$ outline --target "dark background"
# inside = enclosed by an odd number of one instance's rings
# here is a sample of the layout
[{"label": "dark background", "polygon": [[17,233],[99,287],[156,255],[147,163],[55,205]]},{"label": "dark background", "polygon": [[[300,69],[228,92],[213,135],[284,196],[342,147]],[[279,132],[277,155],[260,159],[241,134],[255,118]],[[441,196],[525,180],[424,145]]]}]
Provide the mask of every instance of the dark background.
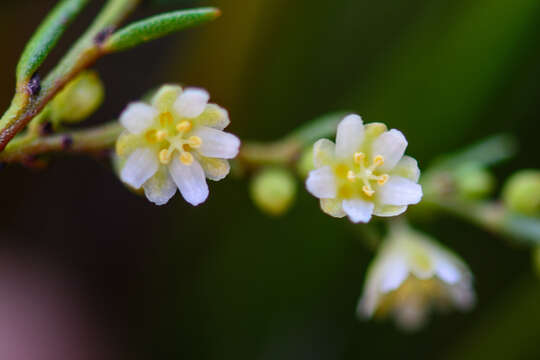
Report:
[{"label": "dark background", "polygon": [[[540,282],[531,269],[530,252],[446,215],[417,225],[459,253],[469,263],[475,275],[479,301],[472,313],[437,315],[424,330],[414,335],[401,333],[390,322],[361,322],[353,315],[371,253],[364,248],[355,227],[322,214],[315,199],[300,188],[297,203],[284,218],[269,218],[257,211],[248,196],[248,181],[232,177],[212,185],[208,202],[194,209],[177,195],[168,205],[158,208],[126,190],[112,172],[107,160],[82,157],[56,157],[41,171],[13,165],[0,170],[0,356],[9,347],[36,351],[38,357],[17,357],[21,359],[354,359],[366,358],[465,359],[540,359]],[[147,0],[131,19],[197,3],[221,7],[224,16],[208,26],[191,30],[101,60],[96,66],[106,84],[106,102],[88,123],[106,122],[117,117],[127,103],[166,81],[208,88],[215,102],[229,108],[232,119],[230,130],[244,139],[272,140],[323,113],[344,109],[360,113],[367,122],[380,121],[403,131],[409,140],[409,151],[425,169],[435,157],[496,133],[505,132],[515,134],[521,147],[517,158],[494,169],[500,184],[516,169],[539,167],[540,33],[540,2],[536,0],[331,0],[220,0],[212,1],[178,1],[179,5],[151,6]],[[1,67],[0,105],[7,108],[14,88],[14,68],[26,41],[55,1],[22,0],[0,3]],[[93,1],[47,61],[49,69],[97,12],[102,1]]]}]

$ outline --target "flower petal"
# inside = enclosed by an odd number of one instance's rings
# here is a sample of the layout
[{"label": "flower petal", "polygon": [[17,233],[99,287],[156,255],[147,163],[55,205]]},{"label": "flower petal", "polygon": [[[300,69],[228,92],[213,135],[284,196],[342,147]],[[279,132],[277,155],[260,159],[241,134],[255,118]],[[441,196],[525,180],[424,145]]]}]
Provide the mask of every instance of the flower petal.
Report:
[{"label": "flower petal", "polygon": [[438,277],[444,281],[449,284],[454,284],[458,282],[461,278],[461,272],[457,265],[446,259],[440,257],[436,259],[435,265],[436,267],[435,271]]},{"label": "flower petal", "polygon": [[191,118],[195,118],[202,114],[208,102],[210,96],[205,90],[197,88],[187,88],[177,99],[174,103],[174,108],[178,115],[182,117]]},{"label": "flower petal", "polygon": [[169,171],[172,178],[178,187],[182,195],[187,202],[195,206],[199,205],[207,199],[209,192],[205,177],[204,171],[198,161],[194,161],[189,165],[184,165],[176,156],[169,165]]},{"label": "flower petal", "polygon": [[218,181],[224,178],[229,174],[230,170],[230,165],[228,161],[223,159],[211,158],[204,157],[199,155],[199,161],[204,171],[207,178],[214,181]]},{"label": "flower petal", "polygon": [[407,205],[396,206],[392,205],[384,205],[376,204],[373,214],[377,216],[384,217],[390,217],[399,215],[403,213],[407,210]]},{"label": "flower petal", "polygon": [[352,158],[355,152],[358,152],[364,139],[364,126],[361,117],[353,114],[346,117],[339,123],[336,136],[336,156],[343,158]]},{"label": "flower petal", "polygon": [[176,193],[177,187],[173,180],[169,174],[167,167],[161,165],[156,174],[143,184],[145,194],[149,201],[150,201],[157,205],[163,205],[167,203],[174,195]]},{"label": "flower petal", "polygon": [[383,172],[389,171],[393,169],[403,156],[407,146],[407,142],[405,137],[399,130],[393,129],[392,130],[385,132],[375,139],[372,145],[372,152],[373,156],[382,155],[384,159],[384,164],[379,167],[379,170]]},{"label": "flower petal", "polygon": [[331,216],[339,218],[346,216],[346,214],[343,209],[342,202],[343,201],[338,199],[334,199],[322,198],[324,199],[320,199],[320,206],[322,210],[322,211]]},{"label": "flower petal", "polygon": [[211,127],[215,129],[222,130],[226,128],[230,123],[229,115],[227,110],[215,104],[208,104],[202,113],[194,120],[197,125],[206,126]]},{"label": "flower petal", "polygon": [[420,170],[417,161],[413,158],[409,156],[403,156],[397,164],[392,170],[392,174],[400,176],[408,179],[415,182],[418,182],[420,175]]},{"label": "flower petal", "polygon": [[360,222],[365,223],[369,222],[373,213],[374,205],[372,202],[368,202],[360,199],[352,199],[348,200],[343,200],[342,205],[344,211],[352,222],[356,223]]},{"label": "flower petal", "polygon": [[120,178],[126,183],[136,189],[138,189],[151,177],[155,174],[159,166],[158,157],[150,148],[139,148],[132,152],[129,156],[121,171]]},{"label": "flower petal", "polygon": [[320,168],[310,172],[306,181],[306,187],[309,192],[313,195],[318,198],[336,198],[336,189],[335,178],[331,168],[328,166]]},{"label": "flower petal", "polygon": [[158,111],[151,106],[141,102],[136,102],[128,105],[125,109],[120,116],[120,123],[130,132],[134,134],[139,134],[148,128],[153,122],[155,118],[158,114]]},{"label": "flower petal", "polygon": [[416,204],[422,199],[422,189],[420,185],[408,179],[398,176],[391,176],[387,183],[379,187],[377,193],[379,202],[386,205],[403,205]]},{"label": "flower petal", "polygon": [[330,165],[335,155],[335,145],[332,141],[323,138],[319,140],[314,144],[313,151],[313,159],[315,167],[320,167]]},{"label": "flower petal", "polygon": [[163,85],[152,98],[152,106],[160,112],[166,112],[170,110],[176,100],[182,92],[182,88],[177,85]]},{"label": "flower petal", "polygon": [[238,153],[240,145],[240,140],[235,135],[204,126],[199,126],[193,131],[193,135],[200,137],[202,141],[201,147],[197,149],[200,154],[207,157],[215,158],[230,159],[236,157]]},{"label": "flower petal", "polygon": [[380,292],[386,293],[399,288],[401,284],[405,281],[409,274],[409,270],[406,263],[402,258],[398,257],[394,257],[387,260],[384,265],[384,273],[381,280],[380,287]]}]

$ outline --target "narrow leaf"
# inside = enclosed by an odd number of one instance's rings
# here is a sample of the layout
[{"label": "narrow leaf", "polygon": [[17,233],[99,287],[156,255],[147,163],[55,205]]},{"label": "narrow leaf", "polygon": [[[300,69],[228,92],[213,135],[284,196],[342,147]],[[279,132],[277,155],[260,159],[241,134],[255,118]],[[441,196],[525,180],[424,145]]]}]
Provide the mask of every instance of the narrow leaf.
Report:
[{"label": "narrow leaf", "polygon": [[319,117],[296,129],[289,137],[290,138],[298,140],[305,145],[310,145],[318,139],[328,137],[334,137],[336,133],[338,124],[345,116],[352,112],[339,111],[339,112],[330,113]]},{"label": "narrow leaf", "polygon": [[49,14],[36,31],[26,46],[18,63],[16,73],[18,83],[27,82],[38,69],[52,50],[63,33],[76,16],[84,7],[88,2],[88,0],[61,0],[58,4]]},{"label": "narrow leaf", "polygon": [[121,51],[138,45],[167,35],[174,32],[190,27],[202,24],[216,18],[221,14],[218,8],[203,8],[179,11],[167,13],[142,20],[129,25],[113,34],[104,45],[105,51]]},{"label": "narrow leaf", "polygon": [[490,166],[509,159],[513,157],[517,150],[517,142],[515,138],[510,135],[504,134],[499,135],[495,135],[470,146],[467,148],[458,152],[451,154],[440,159],[436,162],[434,168],[440,169],[443,168],[453,168],[465,163],[474,163],[483,166]]}]

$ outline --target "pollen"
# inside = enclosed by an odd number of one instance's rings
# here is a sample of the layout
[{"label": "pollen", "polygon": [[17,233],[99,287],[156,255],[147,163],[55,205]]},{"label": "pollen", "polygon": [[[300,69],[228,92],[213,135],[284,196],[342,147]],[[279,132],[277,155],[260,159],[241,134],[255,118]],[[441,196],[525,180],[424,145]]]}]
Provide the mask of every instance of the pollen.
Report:
[{"label": "pollen", "polygon": [[192,126],[191,122],[185,120],[181,122],[176,126],[176,130],[181,133],[186,132],[191,130]]},{"label": "pollen", "polygon": [[162,149],[159,153],[159,159],[162,164],[167,164],[169,163],[171,159],[171,155],[169,151],[166,149]]},{"label": "pollen", "polygon": [[374,196],[372,195],[376,192],[369,186],[365,185],[362,188],[363,193],[369,197]]},{"label": "pollen", "polygon": [[365,158],[365,154],[362,152],[356,152],[354,155],[354,161],[355,163],[360,165],[364,160]]},{"label": "pollen", "polygon": [[180,156],[180,161],[185,165],[190,165],[193,163],[194,159],[192,154],[188,152],[182,152]]},{"label": "pollen", "polygon": [[377,179],[378,184],[382,186],[383,185],[389,180],[389,176],[388,174],[384,174],[380,176],[379,179]]},{"label": "pollen", "polygon": [[169,112],[164,112],[159,115],[159,121],[161,126],[164,126],[169,125],[173,123],[174,119],[171,113]]},{"label": "pollen", "polygon": [[377,166],[382,166],[384,163],[384,157],[382,155],[378,155],[374,157],[373,164]]},{"label": "pollen", "polygon": [[200,137],[196,136],[192,136],[188,139],[188,143],[191,148],[199,148],[202,144],[202,140]]},{"label": "pollen", "polygon": [[165,130],[160,130],[156,132],[156,137],[157,141],[162,141],[166,139],[168,135],[168,132]]}]

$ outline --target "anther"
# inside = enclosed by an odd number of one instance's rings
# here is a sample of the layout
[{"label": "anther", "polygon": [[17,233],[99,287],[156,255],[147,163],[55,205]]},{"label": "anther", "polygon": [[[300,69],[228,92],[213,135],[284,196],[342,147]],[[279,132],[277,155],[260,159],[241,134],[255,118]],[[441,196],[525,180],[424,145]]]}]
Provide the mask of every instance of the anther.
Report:
[{"label": "anther", "polygon": [[381,186],[385,184],[389,179],[389,175],[388,174],[385,174],[381,175],[377,181],[380,186],[381,184]]},{"label": "anther", "polygon": [[160,114],[159,119],[161,126],[166,126],[164,125],[172,124],[173,120],[174,120],[172,114],[169,112],[165,112]]},{"label": "anther", "polygon": [[354,161],[356,164],[360,164],[364,161],[365,157],[365,154],[361,152],[356,152],[354,155]]},{"label": "anther", "polygon": [[162,141],[165,140],[168,135],[168,132],[165,130],[160,130],[156,132],[156,138],[158,141]]},{"label": "anther", "polygon": [[347,179],[352,182],[354,182],[356,180],[356,176],[354,172],[351,170],[349,170],[347,174]]},{"label": "anther", "polygon": [[362,187],[362,191],[369,197],[374,196],[372,195],[376,192],[370,187],[365,185]]},{"label": "anther", "polygon": [[200,137],[196,136],[192,136],[188,139],[188,143],[190,147],[195,148],[199,148],[202,144],[202,140]]},{"label": "anther", "polygon": [[379,155],[375,156],[375,157],[373,161],[374,165],[379,166],[383,165],[384,163],[384,157],[382,155]]},{"label": "anther", "polygon": [[186,132],[192,129],[192,125],[189,121],[185,120],[181,122],[176,126],[176,128],[178,132]]},{"label": "anther", "polygon": [[182,152],[180,156],[180,161],[185,165],[190,165],[192,164],[194,160],[192,154],[188,152]]},{"label": "anther", "polygon": [[159,153],[159,159],[162,164],[167,164],[169,163],[171,159],[171,155],[167,149],[162,149]]}]

